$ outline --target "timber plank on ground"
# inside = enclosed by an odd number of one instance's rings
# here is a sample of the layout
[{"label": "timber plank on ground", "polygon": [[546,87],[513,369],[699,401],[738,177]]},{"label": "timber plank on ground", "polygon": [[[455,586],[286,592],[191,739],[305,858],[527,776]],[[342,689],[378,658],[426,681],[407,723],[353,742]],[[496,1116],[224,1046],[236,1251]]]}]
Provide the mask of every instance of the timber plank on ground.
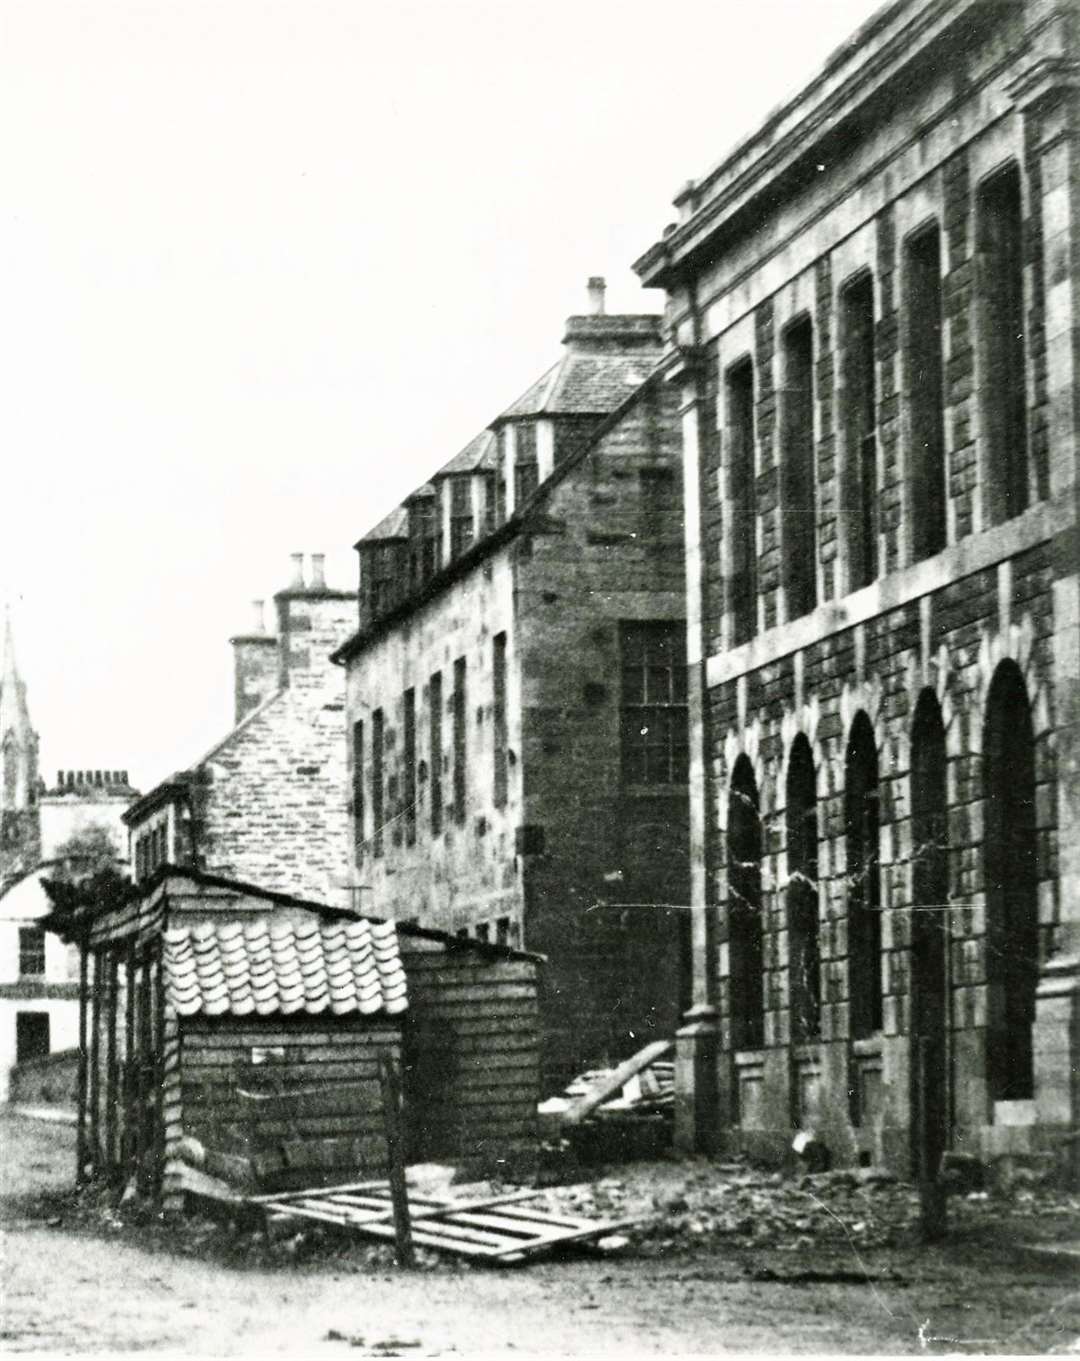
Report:
[{"label": "timber plank on ground", "polygon": [[[563,1245],[593,1241],[629,1227],[632,1221],[596,1221],[555,1214],[525,1203],[536,1198],[538,1191],[522,1191],[471,1200],[455,1200],[408,1190],[413,1241],[435,1249],[505,1265],[518,1264]],[[388,1182],[380,1181],[248,1197],[248,1203],[260,1205],[267,1212],[280,1212],[329,1223],[364,1236],[393,1240],[392,1210]]]}]

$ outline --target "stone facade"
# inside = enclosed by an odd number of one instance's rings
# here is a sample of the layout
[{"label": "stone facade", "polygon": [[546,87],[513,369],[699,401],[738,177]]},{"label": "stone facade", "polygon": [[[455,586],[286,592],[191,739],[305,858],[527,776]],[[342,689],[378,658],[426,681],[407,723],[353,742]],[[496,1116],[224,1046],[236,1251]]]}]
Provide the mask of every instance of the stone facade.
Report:
[{"label": "stone facade", "polygon": [[163,862],[193,867],[260,885],[268,889],[332,903],[340,900],[347,880],[346,762],[343,724],[344,678],[329,656],[356,626],[356,594],[328,588],[322,578],[321,559],[316,558],[311,581],[305,582],[299,562],[292,586],[274,596],[278,628],[275,636],[260,632],[234,637],[237,724],[228,735],[192,767],[156,787],[134,805],[126,816],[136,881],[147,877]]},{"label": "stone facade", "polygon": [[1076,433],[1078,162],[1077,8],[1072,4],[906,0],[881,10],[806,88],[677,201],[682,217],[636,265],[643,282],[669,290],[669,379],[680,393],[687,498],[695,1004],[680,1039],[678,1131],[684,1147],[737,1147],[781,1158],[795,1129],[813,1129],[842,1161],[884,1161],[903,1171],[931,1169],[946,1146],[987,1156],[1048,1151],[1066,1158],[1080,1113],[1080,780],[1080,669]]},{"label": "stone facade", "polygon": [[[682,677],[684,579],[676,399],[671,387],[648,377],[658,355],[657,318],[594,316],[570,319],[568,360],[577,363],[576,340],[584,336],[590,375],[573,386],[564,370],[545,377],[429,484],[433,497],[476,508],[466,532],[441,533],[429,576],[423,576],[424,518],[393,515],[360,543],[362,630],[338,653],[347,670],[356,908],[543,953],[541,1014],[545,1092],[585,1066],[626,1056],[651,1038],[672,1033],[680,1012],[680,941],[689,924],[684,729],[672,718],[675,767],[630,768],[623,731],[629,719],[625,677],[637,663],[630,651],[646,635],[668,646],[676,690]],[[421,561],[411,589],[379,602],[379,557],[396,540],[401,562]],[[579,409],[553,410],[549,395],[561,387]],[[453,502],[452,478],[474,478],[470,491]],[[684,696],[668,696],[685,723]]]}]

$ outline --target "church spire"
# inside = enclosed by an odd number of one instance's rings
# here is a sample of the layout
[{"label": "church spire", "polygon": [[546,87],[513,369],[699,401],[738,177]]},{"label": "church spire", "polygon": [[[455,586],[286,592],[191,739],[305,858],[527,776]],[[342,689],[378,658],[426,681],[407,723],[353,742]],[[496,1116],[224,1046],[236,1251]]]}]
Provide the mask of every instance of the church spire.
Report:
[{"label": "church spire", "polygon": [[0,782],[0,810],[15,811],[28,807],[35,801],[38,773],[37,769],[38,739],[31,722],[26,697],[26,687],[18,672],[10,614],[9,610],[5,616],[3,666],[0,675],[0,751],[2,755],[2,778]]}]

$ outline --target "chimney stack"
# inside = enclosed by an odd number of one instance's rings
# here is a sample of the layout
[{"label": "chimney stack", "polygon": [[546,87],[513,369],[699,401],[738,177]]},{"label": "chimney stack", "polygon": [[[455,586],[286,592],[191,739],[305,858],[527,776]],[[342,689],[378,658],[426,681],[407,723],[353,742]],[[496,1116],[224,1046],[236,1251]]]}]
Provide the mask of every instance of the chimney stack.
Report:
[{"label": "chimney stack", "polygon": [[325,553],[312,553],[311,558],[311,580],[310,585],[312,590],[322,590],[326,588],[325,573]]},{"label": "chimney stack", "polygon": [[303,553],[294,553],[290,555],[293,566],[293,578],[290,589],[299,590],[303,590],[305,585],[304,574],[304,557]]},{"label": "chimney stack", "polygon": [[605,315],[605,302],[606,282],[603,276],[593,276],[589,278],[587,288],[589,311],[592,315],[601,316]]}]

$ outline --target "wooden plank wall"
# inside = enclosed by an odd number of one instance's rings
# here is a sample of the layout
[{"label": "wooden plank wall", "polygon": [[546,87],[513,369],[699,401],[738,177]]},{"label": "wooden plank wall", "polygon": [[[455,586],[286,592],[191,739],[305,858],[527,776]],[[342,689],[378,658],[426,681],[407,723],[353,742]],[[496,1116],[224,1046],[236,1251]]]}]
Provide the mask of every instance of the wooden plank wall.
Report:
[{"label": "wooden plank wall", "polygon": [[[351,1178],[354,1173],[383,1175],[386,1160],[377,1061],[381,1051],[401,1057],[401,1024],[397,1018],[326,1015],[280,1017],[190,1017],[180,1023],[181,1056],[178,1089],[171,1096],[181,1109],[183,1132],[215,1150],[241,1154],[254,1160],[262,1184],[271,1189]],[[254,1049],[283,1051],[282,1057],[254,1064]],[[250,1100],[239,1095],[245,1091],[274,1099]]]},{"label": "wooden plank wall", "polygon": [[535,1167],[538,1147],[539,1054],[537,964],[534,960],[487,955],[477,950],[457,948],[400,933],[399,941],[409,985],[409,1005],[405,1025],[405,1092],[411,1161],[447,1161],[476,1176],[514,1172],[526,1175]]}]

